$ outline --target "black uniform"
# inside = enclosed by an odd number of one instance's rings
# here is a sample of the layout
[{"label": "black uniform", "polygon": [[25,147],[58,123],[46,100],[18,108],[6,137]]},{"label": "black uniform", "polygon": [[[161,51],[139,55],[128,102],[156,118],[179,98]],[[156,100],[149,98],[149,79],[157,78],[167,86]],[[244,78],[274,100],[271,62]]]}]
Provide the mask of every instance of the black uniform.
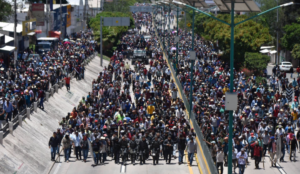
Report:
[{"label": "black uniform", "polygon": [[122,163],[124,164],[127,158],[128,150],[128,142],[125,138],[125,140],[120,140],[120,144],[122,152]]},{"label": "black uniform", "polygon": [[153,165],[158,164],[159,158],[159,153],[161,149],[161,145],[159,141],[160,140],[154,140],[151,145],[152,155],[153,161]]},{"label": "black uniform", "polygon": [[130,157],[132,164],[135,164],[136,154],[138,145],[136,141],[131,140],[129,143],[130,152],[129,150],[130,153]]},{"label": "black uniform", "polygon": [[115,162],[116,164],[119,163],[119,157],[120,153],[119,155],[120,146],[119,139],[116,137],[112,139],[113,147]]},{"label": "black uniform", "polygon": [[169,164],[171,161],[171,157],[173,150],[173,141],[168,139],[167,138],[164,142],[165,154],[165,159],[167,164],[169,160]]},{"label": "black uniform", "polygon": [[140,141],[138,149],[140,153],[140,164],[142,164],[142,161],[145,165],[146,154],[147,154],[149,149],[148,146],[148,142],[145,140],[141,140],[143,141]]}]

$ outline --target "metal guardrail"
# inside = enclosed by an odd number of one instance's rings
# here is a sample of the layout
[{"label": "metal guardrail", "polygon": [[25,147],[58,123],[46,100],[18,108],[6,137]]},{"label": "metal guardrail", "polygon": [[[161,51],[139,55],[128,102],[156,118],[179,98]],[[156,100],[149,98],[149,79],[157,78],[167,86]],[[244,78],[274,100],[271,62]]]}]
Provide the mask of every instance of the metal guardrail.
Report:
[{"label": "metal guardrail", "polygon": [[[22,121],[26,119],[24,118],[27,118],[27,106],[26,108],[22,110],[13,118],[11,122],[13,123],[13,129],[17,129],[16,128],[19,124],[19,116],[22,116]],[[96,54],[96,52],[95,52],[92,54],[81,63],[81,65],[87,65],[91,60],[95,58]],[[4,138],[8,135],[9,131],[9,123],[7,123],[2,127],[3,137]],[[34,102],[33,102],[30,107],[30,115],[34,110]],[[54,87],[49,88],[49,94],[49,99],[50,97],[51,96],[50,89],[53,88],[53,94],[55,91],[55,87],[53,86]],[[58,85],[59,85],[59,81],[58,83],[54,83]],[[46,101],[46,96],[44,100]],[[39,102],[39,99],[38,101],[35,102]],[[74,74],[71,75],[74,76]],[[59,89],[59,86],[58,87]]]},{"label": "metal guardrail", "polygon": [[[202,148],[203,154],[205,156],[208,167],[210,171],[210,173],[215,174],[219,173],[218,172],[211,155],[210,150],[205,141],[203,141],[204,137],[203,135],[200,127],[196,121],[196,118],[194,113],[193,111],[190,118],[189,118],[192,123],[196,134]],[[182,87],[181,83],[178,78],[177,79],[176,73],[171,63],[171,61],[166,61],[168,64],[175,80],[175,82],[177,85],[179,89],[179,91],[182,97],[184,104],[187,109],[191,107],[190,106],[188,100],[186,96],[182,91],[184,91]],[[166,56],[168,56],[167,52],[165,50],[163,51]],[[162,43],[161,39],[159,37],[159,43]],[[155,28],[155,30],[157,34],[157,30]]]}]

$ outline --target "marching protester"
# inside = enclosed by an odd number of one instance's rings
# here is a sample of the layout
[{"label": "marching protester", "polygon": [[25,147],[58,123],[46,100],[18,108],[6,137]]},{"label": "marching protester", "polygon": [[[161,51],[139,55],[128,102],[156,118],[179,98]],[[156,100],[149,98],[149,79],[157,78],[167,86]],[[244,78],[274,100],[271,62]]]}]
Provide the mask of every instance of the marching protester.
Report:
[{"label": "marching protester", "polygon": [[[205,141],[209,148],[217,169],[223,174],[223,167],[228,165],[228,157],[229,151],[233,151],[234,170],[237,166],[241,174],[245,172],[245,166],[254,159],[255,168],[259,168],[262,157],[269,154],[275,156],[274,146],[281,147],[280,161],[284,161],[284,154],[288,147],[294,149],[295,142],[293,137],[297,122],[300,109],[297,97],[293,98],[294,92],[299,88],[288,85],[288,81],[277,72],[268,80],[264,74],[265,79],[261,80],[254,74],[249,76],[237,68],[234,72],[234,84],[229,83],[230,75],[228,62],[222,61],[218,55],[218,46],[213,42],[205,40],[199,36],[195,37],[195,49],[197,57],[194,68],[194,79],[191,79],[191,63],[188,52],[192,50],[191,46],[192,38],[189,32],[179,29],[180,39],[179,54],[177,63],[175,52],[171,51],[175,34],[171,31],[171,44],[167,49],[168,57],[175,66],[169,66],[169,62],[163,58],[163,51],[160,47],[162,43],[160,39],[163,35],[157,28],[149,13],[133,13],[136,27],[123,35],[120,40],[121,46],[115,50],[109,62],[92,82],[92,91],[87,95],[83,97],[78,106],[74,108],[66,122],[66,126],[62,128],[63,132],[68,132],[72,135],[82,131],[87,137],[87,141],[91,141],[95,165],[100,161],[105,162],[104,154],[110,154],[117,165],[121,157],[123,166],[129,159],[133,165],[137,159],[141,165],[152,159],[154,165],[158,164],[159,159],[163,159],[170,165],[172,158],[176,160],[176,150],[179,154],[178,164],[183,164],[184,150],[188,151],[188,164],[192,165],[194,155],[197,151],[196,133],[202,132]],[[225,95],[232,84],[238,96],[238,107],[233,116],[233,127],[228,129],[229,117],[229,112],[225,110]],[[192,91],[192,111],[195,118],[191,118],[199,125],[198,131],[192,129],[187,119],[185,101],[179,98],[178,92],[182,92],[183,98],[187,100]],[[146,50],[146,56],[152,59],[148,63],[136,61],[131,63],[125,58],[130,58],[136,50]],[[79,80],[82,70],[78,66],[74,66]],[[80,156],[79,149],[74,143],[76,154]],[[152,36],[146,41],[142,38],[146,35]],[[229,139],[229,131],[233,132],[233,139]],[[272,156],[273,162],[273,167],[276,163],[276,158]],[[181,85],[182,91],[177,90],[177,85]],[[72,138],[73,143],[82,140]],[[234,147],[228,147],[231,140]],[[157,26],[161,24],[157,19],[156,21]],[[287,139],[288,134],[292,134],[291,138]],[[292,104],[295,109],[291,111]],[[123,49],[125,44],[128,49]],[[189,86],[193,80],[193,86]],[[100,160],[101,154],[104,160]]]}]

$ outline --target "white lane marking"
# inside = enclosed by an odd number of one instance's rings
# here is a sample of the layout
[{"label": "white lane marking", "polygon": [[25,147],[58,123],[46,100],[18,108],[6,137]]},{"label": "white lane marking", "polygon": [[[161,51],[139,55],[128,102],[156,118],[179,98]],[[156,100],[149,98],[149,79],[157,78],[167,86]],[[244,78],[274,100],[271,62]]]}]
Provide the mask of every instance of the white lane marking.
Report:
[{"label": "white lane marking", "polygon": [[276,163],[276,166],[279,166],[277,167],[281,174],[286,174],[286,173],[279,164],[280,163]]},{"label": "white lane marking", "polygon": [[126,172],[125,169],[126,169],[125,165],[122,165],[121,168],[121,173],[125,173]]},{"label": "white lane marking", "polygon": [[53,174],[57,174],[59,170],[59,168],[60,168],[62,163],[59,163],[55,170]]}]

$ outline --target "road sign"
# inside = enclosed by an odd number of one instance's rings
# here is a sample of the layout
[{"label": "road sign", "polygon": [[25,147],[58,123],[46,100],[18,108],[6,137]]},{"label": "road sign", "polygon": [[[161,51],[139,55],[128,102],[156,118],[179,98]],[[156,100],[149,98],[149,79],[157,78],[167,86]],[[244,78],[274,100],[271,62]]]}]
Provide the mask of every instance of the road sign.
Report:
[{"label": "road sign", "polygon": [[183,15],[186,13],[183,11],[180,13]]},{"label": "road sign", "polygon": [[130,26],[130,18],[128,17],[104,17],[103,24],[105,26]]},{"label": "road sign", "polygon": [[188,23],[187,26],[190,27],[191,25],[191,23]]}]

